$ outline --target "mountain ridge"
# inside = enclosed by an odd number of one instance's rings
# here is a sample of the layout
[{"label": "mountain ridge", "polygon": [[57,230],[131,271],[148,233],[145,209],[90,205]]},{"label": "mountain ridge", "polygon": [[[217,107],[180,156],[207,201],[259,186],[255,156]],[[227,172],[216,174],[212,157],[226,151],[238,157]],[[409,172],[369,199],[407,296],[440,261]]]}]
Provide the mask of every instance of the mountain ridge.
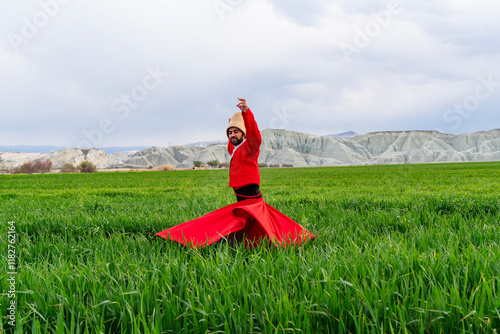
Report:
[{"label": "mountain ridge", "polygon": [[[354,136],[347,139],[340,139],[280,129],[266,129],[261,132],[263,141],[261,147],[259,162],[269,165],[282,164],[292,165],[297,167],[393,164],[480,161],[500,161],[500,128],[468,134],[447,134],[432,130],[380,131]],[[67,149],[46,154],[32,154],[23,160],[14,153],[10,152],[0,154],[0,168],[14,167],[26,161],[43,160],[51,160],[55,169],[67,162],[77,164],[85,159],[94,160],[98,168],[147,168],[162,165],[171,165],[177,168],[192,167],[194,161],[206,162],[213,160],[226,163],[230,160],[226,143],[208,145],[204,147],[183,145],[164,147],[153,146],[143,150],[110,154],[98,149],[91,149],[84,152],[80,149]]]}]

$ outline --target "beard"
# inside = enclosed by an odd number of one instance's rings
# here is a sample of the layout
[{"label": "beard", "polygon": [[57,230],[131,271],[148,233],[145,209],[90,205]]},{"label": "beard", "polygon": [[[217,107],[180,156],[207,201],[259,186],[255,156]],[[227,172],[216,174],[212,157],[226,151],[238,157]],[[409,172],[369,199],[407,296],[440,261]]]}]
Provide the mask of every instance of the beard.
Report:
[{"label": "beard", "polygon": [[243,141],[243,136],[239,139],[238,139],[235,137],[231,138],[230,140],[233,145],[236,146],[242,143]]}]

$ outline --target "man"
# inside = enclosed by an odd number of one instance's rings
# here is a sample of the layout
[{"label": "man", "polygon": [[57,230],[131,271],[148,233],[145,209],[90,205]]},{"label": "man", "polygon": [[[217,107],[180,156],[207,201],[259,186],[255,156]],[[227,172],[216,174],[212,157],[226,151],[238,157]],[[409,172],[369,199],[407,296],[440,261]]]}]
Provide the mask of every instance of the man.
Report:
[{"label": "man", "polygon": [[313,240],[315,236],[297,223],[265,202],[259,189],[260,183],[260,174],[258,166],[258,160],[262,138],[254,117],[245,100],[238,98],[240,102],[237,106],[241,111],[234,114],[226,129],[228,140],[228,151],[231,156],[229,186],[233,188],[238,202],[216,210],[196,219],[178,225],[156,234],[160,237],[178,242],[186,246],[195,247],[203,247],[217,242],[226,238],[231,243],[244,241],[244,245],[251,248],[256,246],[266,239],[278,246],[300,245],[307,240]]},{"label": "man", "polygon": [[241,101],[237,106],[242,111],[234,113],[227,127],[226,133],[229,140],[228,145],[228,151],[231,156],[229,186],[233,188],[236,194],[238,202],[244,200],[252,198],[261,198],[262,195],[259,189],[260,183],[260,174],[258,164],[258,160],[262,138],[256,122],[252,113],[247,104],[245,99],[237,98]]},{"label": "man", "polygon": [[[242,112],[235,112],[230,120],[226,130],[227,136],[229,140],[228,147],[228,151],[231,156],[229,186],[233,188],[238,202],[245,200],[252,199],[263,198],[259,188],[260,184],[260,174],[258,164],[258,160],[262,138],[253,114],[249,108],[245,99],[237,98],[240,102],[236,105]],[[240,243],[256,221],[253,217],[248,217],[244,228],[237,232],[231,234],[227,237],[231,244]]]}]

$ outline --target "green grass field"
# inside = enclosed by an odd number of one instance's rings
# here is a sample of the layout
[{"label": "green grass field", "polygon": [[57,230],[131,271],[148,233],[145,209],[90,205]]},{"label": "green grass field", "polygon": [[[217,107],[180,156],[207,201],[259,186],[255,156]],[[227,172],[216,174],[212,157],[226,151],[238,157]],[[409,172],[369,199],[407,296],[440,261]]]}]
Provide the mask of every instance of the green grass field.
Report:
[{"label": "green grass field", "polygon": [[[29,333],[49,332],[72,333],[452,333],[500,333],[500,163],[416,165],[316,168],[273,168],[261,170],[261,187],[266,201],[317,235],[315,240],[302,246],[284,249],[260,247],[256,249],[231,248],[225,243],[198,250],[187,249],[174,242],[154,237],[155,233],[235,202],[234,194],[228,187],[228,170],[214,170],[159,172],[114,172],[84,174],[0,175],[0,238],[2,265],[0,284],[2,291],[0,332]],[[15,328],[9,325],[8,246],[13,234],[17,259]]]}]

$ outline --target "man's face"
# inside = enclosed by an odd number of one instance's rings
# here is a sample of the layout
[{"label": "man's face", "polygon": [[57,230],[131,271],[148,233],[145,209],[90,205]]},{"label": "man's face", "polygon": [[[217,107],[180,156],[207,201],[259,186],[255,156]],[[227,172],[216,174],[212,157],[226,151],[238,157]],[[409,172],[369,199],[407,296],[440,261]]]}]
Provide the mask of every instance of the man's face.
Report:
[{"label": "man's face", "polygon": [[236,146],[237,145],[238,145],[244,140],[244,136],[243,132],[239,129],[235,127],[231,127],[233,128],[229,128],[228,133],[228,137],[232,144]]}]

